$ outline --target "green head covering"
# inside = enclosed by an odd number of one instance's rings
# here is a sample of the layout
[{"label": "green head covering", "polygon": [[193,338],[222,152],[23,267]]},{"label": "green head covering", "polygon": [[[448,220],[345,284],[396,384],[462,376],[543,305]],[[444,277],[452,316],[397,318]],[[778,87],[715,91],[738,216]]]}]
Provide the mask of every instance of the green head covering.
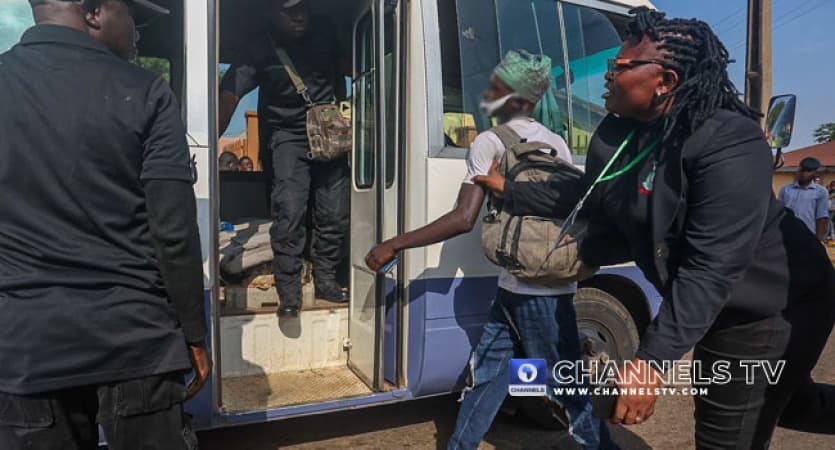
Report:
[{"label": "green head covering", "polygon": [[518,95],[523,99],[536,105],[551,86],[551,59],[544,55],[533,55],[523,50],[510,51],[496,68],[493,73],[504,82]]}]

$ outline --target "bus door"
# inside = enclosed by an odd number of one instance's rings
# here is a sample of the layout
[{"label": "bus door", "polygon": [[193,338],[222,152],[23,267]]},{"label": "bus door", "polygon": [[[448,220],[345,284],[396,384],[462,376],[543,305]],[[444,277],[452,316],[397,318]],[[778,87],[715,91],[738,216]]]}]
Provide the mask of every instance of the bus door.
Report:
[{"label": "bus door", "polygon": [[399,268],[395,267],[386,274],[377,274],[368,269],[364,261],[366,255],[373,246],[397,232],[398,210],[398,127],[400,110],[398,106],[399,76],[398,14],[402,7],[392,0],[373,0],[369,11],[356,21],[354,35],[354,63],[353,96],[354,150],[352,157],[351,229],[351,296],[349,318],[348,367],[373,390],[384,390],[386,381],[395,383],[396,340],[396,275]]}]

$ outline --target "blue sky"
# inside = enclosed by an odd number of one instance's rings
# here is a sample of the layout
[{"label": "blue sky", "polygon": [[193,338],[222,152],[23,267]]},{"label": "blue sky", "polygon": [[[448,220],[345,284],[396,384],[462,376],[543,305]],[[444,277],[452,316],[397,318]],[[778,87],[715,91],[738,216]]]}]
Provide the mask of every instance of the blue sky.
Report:
[{"label": "blue sky", "polygon": [[[791,93],[796,94],[798,98],[795,132],[789,150],[800,148],[814,144],[812,132],[820,123],[835,122],[835,92],[830,81],[835,75],[835,34],[833,30],[835,15],[835,0],[773,0],[773,71],[773,95]],[[737,62],[730,67],[731,76],[740,91],[744,90],[744,76],[747,0],[653,0],[654,5],[672,17],[699,18],[712,26]]]}]

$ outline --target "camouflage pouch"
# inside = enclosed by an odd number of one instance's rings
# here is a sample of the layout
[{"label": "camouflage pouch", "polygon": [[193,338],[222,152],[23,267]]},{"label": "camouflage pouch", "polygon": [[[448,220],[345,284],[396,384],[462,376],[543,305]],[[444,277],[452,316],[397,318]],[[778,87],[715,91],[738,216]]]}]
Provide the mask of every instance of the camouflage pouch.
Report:
[{"label": "camouflage pouch", "polygon": [[350,121],[344,118],[338,106],[331,103],[314,105],[309,108],[307,114],[307,132],[310,150],[308,154],[309,159],[320,161],[330,161],[342,157],[351,152],[352,144],[352,127]]},{"label": "camouflage pouch", "polygon": [[272,42],[275,51],[299,94],[303,97],[308,107],[306,118],[306,127],[309,144],[308,158],[315,161],[331,161],[342,157],[350,153],[352,148],[352,123],[343,116],[338,105],[334,103],[326,103],[314,104],[309,96],[307,88],[286,51]]}]

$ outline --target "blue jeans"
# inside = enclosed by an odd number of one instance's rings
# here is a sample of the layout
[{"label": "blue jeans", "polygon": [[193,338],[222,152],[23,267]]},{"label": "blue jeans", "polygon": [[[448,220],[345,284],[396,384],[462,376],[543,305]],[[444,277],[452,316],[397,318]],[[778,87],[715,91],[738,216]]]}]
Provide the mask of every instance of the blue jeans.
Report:
[{"label": "blue jeans", "polygon": [[[476,449],[489,428],[508,392],[510,378],[509,363],[512,358],[530,358],[545,359],[550,370],[561,359],[576,361],[581,359],[579,336],[572,294],[555,297],[520,295],[499,289],[482,336],[471,360],[471,386],[465,389],[454,432],[448,445],[449,450]],[[618,448],[611,439],[606,424],[593,416],[592,405],[588,396],[572,395],[556,396],[553,390],[557,383],[549,372],[548,381],[548,397],[565,408],[570,422],[569,433],[584,449],[601,449]]]}]

